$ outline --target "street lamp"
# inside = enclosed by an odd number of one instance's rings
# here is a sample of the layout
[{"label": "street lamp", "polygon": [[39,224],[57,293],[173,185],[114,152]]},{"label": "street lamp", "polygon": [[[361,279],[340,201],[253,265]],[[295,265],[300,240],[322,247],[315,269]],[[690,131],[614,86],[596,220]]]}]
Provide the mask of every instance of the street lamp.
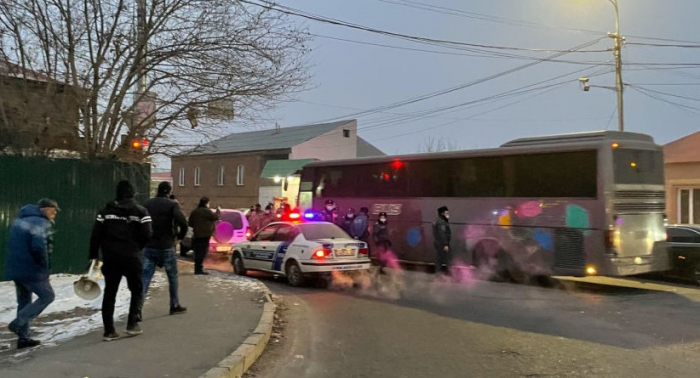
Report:
[{"label": "street lamp", "polygon": [[618,119],[619,131],[624,131],[624,115],[623,92],[622,70],[621,49],[625,38],[621,36],[619,28],[619,8],[617,0],[608,0],[613,6],[615,10],[615,33],[608,33],[607,35],[614,40],[614,48],[613,52],[615,59],[616,80],[616,84],[614,88],[590,85],[587,78],[583,78],[579,79],[580,82],[584,91],[588,91],[592,87],[598,87],[610,89],[614,89],[617,94],[617,99]]}]

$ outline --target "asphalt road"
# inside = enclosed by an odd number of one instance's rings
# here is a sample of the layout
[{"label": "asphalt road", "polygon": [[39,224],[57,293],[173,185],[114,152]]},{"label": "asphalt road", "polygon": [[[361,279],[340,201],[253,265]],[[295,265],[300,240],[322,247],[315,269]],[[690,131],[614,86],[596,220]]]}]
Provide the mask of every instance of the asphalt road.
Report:
[{"label": "asphalt road", "polygon": [[290,288],[284,280],[256,273],[278,297],[280,320],[270,346],[246,376],[259,378],[338,377],[665,377],[700,377],[700,308],[700,290],[671,284],[653,284],[654,290],[626,287],[623,280],[616,280],[614,284],[564,282],[552,288],[480,281],[466,277],[459,283],[433,279],[432,275],[410,272],[396,272],[363,281],[361,287],[333,286],[329,288]]}]

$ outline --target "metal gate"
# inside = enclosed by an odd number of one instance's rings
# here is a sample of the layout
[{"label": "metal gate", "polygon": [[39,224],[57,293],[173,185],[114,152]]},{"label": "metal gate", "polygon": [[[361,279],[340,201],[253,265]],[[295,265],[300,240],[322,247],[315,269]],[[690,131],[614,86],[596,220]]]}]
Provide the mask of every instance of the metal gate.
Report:
[{"label": "metal gate", "polygon": [[137,192],[136,201],[143,204],[149,197],[150,164],[129,163],[107,160],[50,159],[41,157],[0,156],[0,246],[0,281],[4,274],[4,259],[6,252],[9,227],[23,205],[37,202],[39,198],[47,197],[55,199],[59,204],[61,211],[56,218],[54,251],[51,258],[52,273],[79,273],[86,269],[88,256],[89,240],[96,213],[108,202],[115,198],[117,182],[123,179],[131,180]]}]

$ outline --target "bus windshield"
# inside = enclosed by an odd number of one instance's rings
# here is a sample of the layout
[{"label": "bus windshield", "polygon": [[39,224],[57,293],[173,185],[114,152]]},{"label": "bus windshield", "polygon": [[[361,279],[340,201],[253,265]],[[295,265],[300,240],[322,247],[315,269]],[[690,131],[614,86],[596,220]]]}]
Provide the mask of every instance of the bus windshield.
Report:
[{"label": "bus windshield", "polygon": [[661,151],[624,149],[614,150],[613,154],[615,183],[620,184],[664,184],[664,171],[663,156]]}]

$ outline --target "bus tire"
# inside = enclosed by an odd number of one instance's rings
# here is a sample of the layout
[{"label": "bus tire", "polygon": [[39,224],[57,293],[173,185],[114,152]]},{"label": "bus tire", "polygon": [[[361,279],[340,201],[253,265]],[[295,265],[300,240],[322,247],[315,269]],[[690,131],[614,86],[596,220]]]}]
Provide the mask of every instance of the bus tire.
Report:
[{"label": "bus tire", "polygon": [[496,241],[482,241],[474,248],[473,259],[474,265],[478,268],[484,279],[496,281],[509,280],[509,272],[505,265],[507,253]]}]

